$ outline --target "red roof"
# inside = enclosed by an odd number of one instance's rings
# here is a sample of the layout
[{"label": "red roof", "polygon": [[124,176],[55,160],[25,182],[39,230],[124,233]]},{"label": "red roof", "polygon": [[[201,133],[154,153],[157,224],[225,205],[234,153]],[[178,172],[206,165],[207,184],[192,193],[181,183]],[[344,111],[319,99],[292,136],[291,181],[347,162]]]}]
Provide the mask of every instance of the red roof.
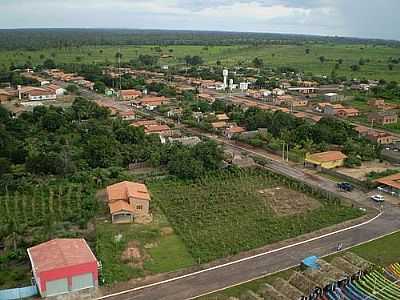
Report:
[{"label": "red roof", "polygon": [[78,265],[94,262],[98,262],[88,245],[84,239],[55,239],[27,249],[30,258],[33,270],[37,273]]},{"label": "red roof", "polygon": [[140,183],[125,181],[118,183],[108,186],[107,189],[108,201],[111,202],[119,200],[129,200],[129,197],[145,200],[150,200],[150,196],[146,185]]}]

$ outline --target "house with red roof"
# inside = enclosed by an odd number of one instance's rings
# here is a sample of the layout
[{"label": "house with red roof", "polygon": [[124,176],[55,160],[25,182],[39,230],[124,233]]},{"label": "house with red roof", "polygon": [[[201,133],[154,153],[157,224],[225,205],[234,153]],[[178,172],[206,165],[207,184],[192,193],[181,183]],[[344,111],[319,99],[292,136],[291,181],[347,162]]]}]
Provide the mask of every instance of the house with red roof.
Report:
[{"label": "house with red roof", "polygon": [[140,220],[150,216],[149,209],[150,199],[150,195],[147,188],[144,184],[134,182],[125,181],[118,183],[106,187],[108,204],[112,218],[112,222],[120,224],[134,222],[136,219]]},{"label": "house with red roof", "polygon": [[99,264],[95,256],[84,239],[54,239],[27,249],[32,268],[32,272],[41,297],[49,297],[72,293],[93,292],[98,285],[98,272]]}]

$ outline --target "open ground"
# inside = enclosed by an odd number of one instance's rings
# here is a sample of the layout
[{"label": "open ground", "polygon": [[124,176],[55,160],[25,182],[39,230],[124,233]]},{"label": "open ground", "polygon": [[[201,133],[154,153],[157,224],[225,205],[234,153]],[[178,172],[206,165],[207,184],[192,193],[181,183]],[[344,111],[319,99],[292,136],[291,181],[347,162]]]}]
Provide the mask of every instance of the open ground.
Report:
[{"label": "open ground", "polygon": [[[335,71],[337,75],[345,75],[351,78],[384,79],[388,81],[395,80],[400,81],[399,65],[394,65],[393,71],[388,69],[388,59],[400,57],[399,49],[385,46],[364,45],[326,44],[309,44],[307,45],[275,45],[253,46],[236,45],[230,46],[161,46],[87,46],[76,48],[49,49],[38,51],[0,51],[0,65],[8,66],[13,63],[18,64],[23,64],[29,61],[35,64],[41,64],[46,58],[51,58],[57,63],[91,63],[100,64],[107,63],[116,64],[116,53],[120,50],[122,54],[122,62],[127,62],[138,57],[139,55],[148,54],[161,57],[164,53],[166,58],[161,58],[159,63],[169,65],[184,64],[184,56],[189,55],[197,55],[202,57],[207,64],[216,64],[218,60],[224,65],[228,67],[249,63],[256,57],[262,58],[266,66],[277,67],[291,67],[303,72],[311,72],[315,75],[329,75],[334,69],[339,59],[343,61]],[[359,63],[360,58],[365,59],[366,63],[360,67],[360,71],[353,72],[350,67]],[[319,61],[321,56],[325,58],[324,62]],[[306,49],[310,49],[309,55],[305,53]]]}]

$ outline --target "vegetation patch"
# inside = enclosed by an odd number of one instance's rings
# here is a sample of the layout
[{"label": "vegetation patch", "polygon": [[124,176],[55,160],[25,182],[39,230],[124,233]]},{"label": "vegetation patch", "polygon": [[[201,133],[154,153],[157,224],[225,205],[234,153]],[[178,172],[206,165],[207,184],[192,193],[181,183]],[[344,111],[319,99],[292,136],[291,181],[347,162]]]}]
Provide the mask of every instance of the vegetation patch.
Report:
[{"label": "vegetation patch", "polygon": [[[360,216],[361,211],[342,205],[339,200],[327,200],[320,192],[305,185],[284,177],[261,169],[256,170],[228,171],[217,172],[193,181],[171,180],[161,180],[150,183],[150,188],[155,202],[162,209],[175,230],[181,237],[195,260],[202,263],[248,250],[313,231]],[[320,207],[311,211],[291,216],[277,216],[265,203],[264,196],[258,191],[271,188],[282,186],[304,193],[320,201]]]},{"label": "vegetation patch", "polygon": [[277,187],[261,190],[259,191],[266,205],[270,207],[275,214],[279,216],[287,216],[300,214],[309,212],[318,208],[322,205],[318,200],[307,195],[307,194],[292,190],[286,187],[277,186]]},{"label": "vegetation patch", "polygon": [[156,273],[173,271],[193,265],[194,261],[188,252],[185,246],[178,236],[172,231],[168,231],[168,236],[164,232],[165,228],[171,228],[163,215],[154,210],[154,221],[150,224],[145,225],[135,224],[112,224],[98,220],[96,227],[96,254],[98,258],[102,263],[102,267],[101,276],[104,284],[109,285]]}]

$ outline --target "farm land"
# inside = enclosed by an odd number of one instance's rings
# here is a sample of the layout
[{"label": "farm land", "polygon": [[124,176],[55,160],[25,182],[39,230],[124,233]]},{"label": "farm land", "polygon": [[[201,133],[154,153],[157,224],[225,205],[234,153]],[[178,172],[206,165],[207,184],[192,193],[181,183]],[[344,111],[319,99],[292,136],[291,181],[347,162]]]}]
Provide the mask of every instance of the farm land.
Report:
[{"label": "farm land", "polygon": [[[151,183],[150,188],[155,202],[162,210],[175,230],[183,240],[189,252],[196,261],[203,263],[275,242],[290,238],[361,216],[360,211],[341,204],[339,200],[327,200],[317,191],[281,176],[262,170],[257,170],[216,173],[194,181],[164,180]],[[292,209],[301,207],[297,215],[288,214],[288,201],[282,201],[280,192],[284,193],[294,199]],[[274,195],[267,197],[264,190],[274,188]],[[278,205],[274,198],[283,202]]]},{"label": "farm land", "polygon": [[[394,65],[392,70],[388,70],[388,62],[390,58],[395,58],[399,56],[398,49],[386,46],[364,45],[329,44],[309,44],[300,45],[269,45],[261,46],[243,45],[221,46],[190,46],[186,45],[166,46],[88,46],[69,48],[53,48],[37,51],[0,51],[0,64],[7,67],[11,64],[23,64],[29,61],[34,64],[40,64],[46,59],[51,58],[58,64],[66,63],[89,64],[115,64],[115,54],[121,49],[122,58],[122,64],[145,54],[160,56],[160,63],[170,65],[183,65],[185,56],[189,54],[201,56],[206,64],[215,65],[218,61],[226,67],[230,67],[249,63],[256,57],[263,59],[266,66],[275,67],[291,67],[307,73],[311,72],[315,75],[330,74],[334,69],[338,76],[345,75],[351,78],[385,79],[387,81],[400,80],[399,65]],[[365,62],[358,71],[352,71],[350,66],[358,64],[361,57]],[[339,67],[335,68],[339,60],[341,60]],[[319,60],[324,56],[324,61]]]}]

